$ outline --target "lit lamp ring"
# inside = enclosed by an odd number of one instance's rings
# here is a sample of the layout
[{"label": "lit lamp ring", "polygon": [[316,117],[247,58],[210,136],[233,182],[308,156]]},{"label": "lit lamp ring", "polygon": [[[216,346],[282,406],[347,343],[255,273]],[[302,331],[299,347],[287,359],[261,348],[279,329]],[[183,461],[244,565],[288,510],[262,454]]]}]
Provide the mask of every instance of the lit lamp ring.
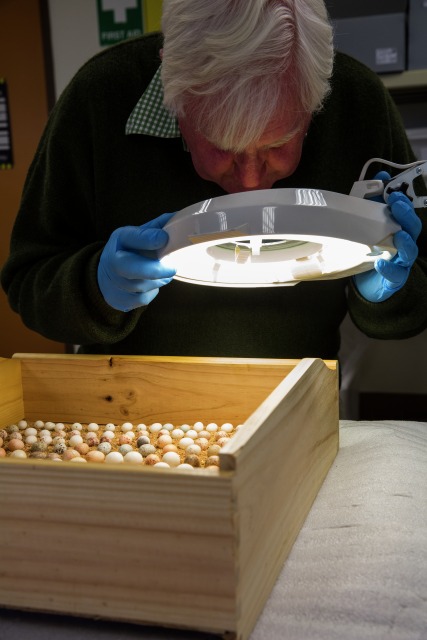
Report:
[{"label": "lit lamp ring", "polygon": [[393,221],[385,204],[327,191],[308,189],[271,189],[226,195],[194,204],[176,213],[164,228],[169,236],[169,242],[159,253],[160,258],[177,269],[176,279],[202,285],[236,287],[290,286],[304,280],[325,280],[343,277],[372,269],[374,261],[379,255],[389,261],[396,252],[391,238],[401,227]]}]

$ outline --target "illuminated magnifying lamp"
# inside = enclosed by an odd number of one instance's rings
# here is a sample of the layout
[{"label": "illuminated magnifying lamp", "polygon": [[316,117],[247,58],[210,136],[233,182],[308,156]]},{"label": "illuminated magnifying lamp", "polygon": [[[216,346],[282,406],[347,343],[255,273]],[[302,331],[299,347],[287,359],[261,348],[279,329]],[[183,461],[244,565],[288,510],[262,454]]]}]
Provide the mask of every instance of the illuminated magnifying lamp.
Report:
[{"label": "illuminated magnifying lamp", "polygon": [[[193,284],[229,287],[265,287],[294,285],[302,281],[335,279],[371,270],[378,256],[388,261],[396,254],[392,236],[401,228],[391,217],[388,207],[384,204],[365,199],[381,193],[387,201],[387,190],[393,191],[403,184],[398,178],[410,172],[406,171],[387,183],[379,180],[362,180],[355,183],[350,196],[328,191],[311,189],[272,189],[246,192],[217,197],[190,206],[176,213],[164,228],[169,236],[169,242],[159,255],[163,263],[173,265],[177,270],[175,279]],[[419,167],[427,172],[427,163],[408,165],[411,171]]]}]

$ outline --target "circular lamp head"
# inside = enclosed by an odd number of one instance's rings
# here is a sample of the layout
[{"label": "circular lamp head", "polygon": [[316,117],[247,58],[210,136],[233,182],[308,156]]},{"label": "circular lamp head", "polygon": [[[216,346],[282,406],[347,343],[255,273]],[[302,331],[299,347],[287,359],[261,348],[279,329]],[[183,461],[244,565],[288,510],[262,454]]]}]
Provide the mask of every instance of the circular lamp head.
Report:
[{"label": "circular lamp head", "polygon": [[200,285],[241,287],[290,286],[304,280],[321,280],[334,279],[370,270],[378,255],[389,261],[396,252],[391,237],[401,228],[391,218],[386,205],[333,192],[308,189],[271,189],[226,195],[201,202],[177,212],[164,228],[169,236],[169,243],[159,253],[160,260],[177,268],[176,279]]}]

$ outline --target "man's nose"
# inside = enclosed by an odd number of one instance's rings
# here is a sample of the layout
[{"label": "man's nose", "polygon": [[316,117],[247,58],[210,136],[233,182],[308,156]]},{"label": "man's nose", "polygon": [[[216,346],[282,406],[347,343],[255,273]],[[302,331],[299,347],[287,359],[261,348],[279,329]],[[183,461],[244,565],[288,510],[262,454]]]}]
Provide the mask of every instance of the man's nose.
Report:
[{"label": "man's nose", "polygon": [[247,189],[253,189],[259,186],[263,172],[264,166],[264,161],[255,153],[252,154],[246,153],[236,155],[235,162],[238,177],[243,187]]}]

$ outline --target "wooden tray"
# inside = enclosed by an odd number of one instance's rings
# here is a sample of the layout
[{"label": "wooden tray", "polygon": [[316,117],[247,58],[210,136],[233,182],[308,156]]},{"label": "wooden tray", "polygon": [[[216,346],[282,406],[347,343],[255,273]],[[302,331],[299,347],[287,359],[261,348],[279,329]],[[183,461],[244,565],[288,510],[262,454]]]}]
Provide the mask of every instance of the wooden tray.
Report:
[{"label": "wooden tray", "polygon": [[131,465],[74,464],[6,457],[0,460],[0,549],[0,606],[201,630],[243,640],[249,636],[338,449],[338,379],[336,362],[317,359],[281,360],[119,356],[70,356],[19,354],[10,359],[0,359],[0,428],[22,419],[108,423],[169,421],[177,424],[199,420],[245,424],[220,453],[220,470],[216,475],[208,470],[186,471]]}]

